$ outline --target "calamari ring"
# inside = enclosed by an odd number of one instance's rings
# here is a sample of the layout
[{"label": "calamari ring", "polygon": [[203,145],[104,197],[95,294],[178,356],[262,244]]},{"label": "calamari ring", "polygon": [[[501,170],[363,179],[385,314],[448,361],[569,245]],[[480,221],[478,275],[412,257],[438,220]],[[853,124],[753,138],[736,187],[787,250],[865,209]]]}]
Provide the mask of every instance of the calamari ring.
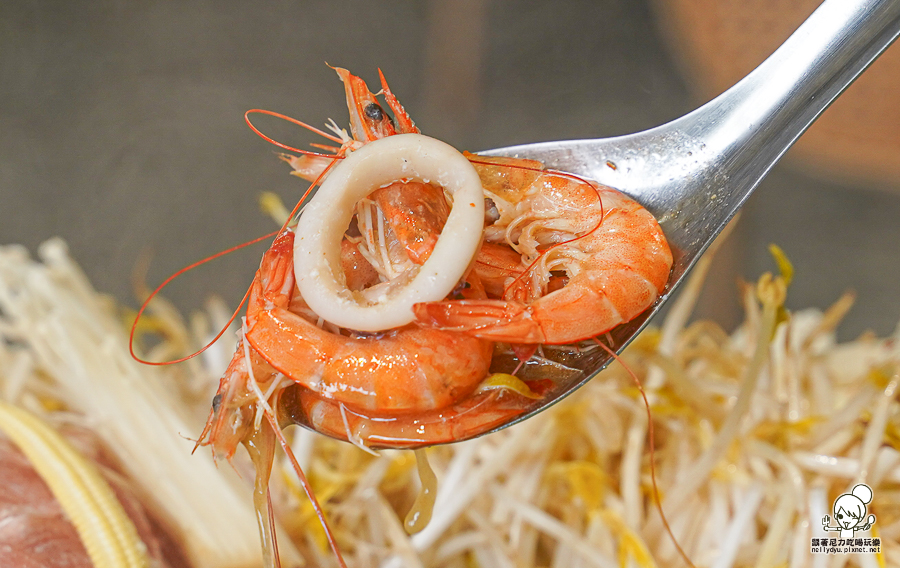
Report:
[{"label": "calamari ring", "polygon": [[[369,332],[376,332],[408,324],[414,320],[413,305],[422,302],[442,300],[452,291],[473,259],[482,238],[484,211],[483,191],[477,172],[465,157],[446,143],[418,134],[401,134],[372,141],[351,153],[334,168],[303,211],[296,232],[294,251],[295,274],[300,294],[313,311],[325,320],[343,328]],[[403,179],[439,184],[453,196],[453,204],[447,221],[430,256],[409,281],[390,290],[373,302],[367,302],[347,288],[340,260],[340,243],[351,220],[357,202],[376,189]]]}]

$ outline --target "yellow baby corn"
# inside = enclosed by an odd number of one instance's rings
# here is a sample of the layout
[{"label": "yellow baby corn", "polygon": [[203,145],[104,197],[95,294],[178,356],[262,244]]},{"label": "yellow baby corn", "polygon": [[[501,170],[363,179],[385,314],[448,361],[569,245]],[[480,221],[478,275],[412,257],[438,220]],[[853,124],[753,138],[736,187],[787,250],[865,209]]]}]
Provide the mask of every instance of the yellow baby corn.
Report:
[{"label": "yellow baby corn", "polygon": [[148,567],[149,561],[145,545],[138,536],[134,525],[123,509],[117,498],[96,467],[81,455],[57,432],[33,414],[0,400],[0,429],[19,447],[51,490],[74,525],[93,563],[96,568]]}]

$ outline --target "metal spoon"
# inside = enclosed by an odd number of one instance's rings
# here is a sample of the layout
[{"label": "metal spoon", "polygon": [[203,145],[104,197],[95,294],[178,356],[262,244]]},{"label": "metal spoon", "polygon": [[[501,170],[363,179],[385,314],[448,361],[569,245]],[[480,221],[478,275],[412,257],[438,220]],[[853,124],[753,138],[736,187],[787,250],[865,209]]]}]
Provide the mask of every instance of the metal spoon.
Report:
[{"label": "metal spoon", "polygon": [[[546,167],[569,172],[609,185],[631,195],[657,217],[676,256],[667,291],[649,311],[611,332],[613,350],[621,352],[669,298],[690,269],[783,154],[816,119],[897,37],[900,32],[900,0],[826,0],[776,52],[735,86],[692,113],[664,125],[639,133],[613,138],[540,143],[490,150],[482,154],[528,158],[542,161]],[[582,372],[523,414],[491,432],[519,422],[547,408],[591,379],[612,360],[600,350],[574,364]]]}]

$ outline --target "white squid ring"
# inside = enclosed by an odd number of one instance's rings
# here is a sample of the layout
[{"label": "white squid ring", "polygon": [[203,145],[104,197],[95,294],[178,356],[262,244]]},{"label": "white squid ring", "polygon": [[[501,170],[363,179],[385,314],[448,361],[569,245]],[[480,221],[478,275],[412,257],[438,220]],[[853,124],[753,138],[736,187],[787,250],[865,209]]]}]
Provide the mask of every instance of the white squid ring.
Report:
[{"label": "white squid ring", "polygon": [[[312,310],[323,319],[340,327],[367,332],[381,331],[410,323],[414,318],[412,307],[414,303],[442,300],[453,290],[470,264],[481,242],[484,222],[484,203],[483,190],[476,170],[462,154],[444,142],[418,134],[400,134],[373,141],[352,152],[333,169],[303,211],[296,230],[294,250],[294,268],[298,287],[303,298]],[[430,256],[406,285],[392,290],[372,303],[361,303],[347,287],[340,260],[340,243],[351,220],[357,202],[375,190],[402,179],[411,179],[439,184],[454,197],[450,214]]]}]

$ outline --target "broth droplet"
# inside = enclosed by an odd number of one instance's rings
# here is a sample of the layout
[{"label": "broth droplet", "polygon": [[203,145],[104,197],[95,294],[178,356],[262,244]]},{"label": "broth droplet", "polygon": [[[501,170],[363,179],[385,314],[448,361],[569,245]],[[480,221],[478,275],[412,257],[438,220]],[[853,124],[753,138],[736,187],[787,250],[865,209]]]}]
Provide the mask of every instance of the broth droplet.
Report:
[{"label": "broth droplet", "polygon": [[418,474],[421,482],[421,488],[413,504],[404,521],[404,527],[407,533],[411,535],[419,532],[427,526],[431,519],[435,502],[437,486],[437,479],[427,459],[425,448],[414,450],[416,458]]}]

